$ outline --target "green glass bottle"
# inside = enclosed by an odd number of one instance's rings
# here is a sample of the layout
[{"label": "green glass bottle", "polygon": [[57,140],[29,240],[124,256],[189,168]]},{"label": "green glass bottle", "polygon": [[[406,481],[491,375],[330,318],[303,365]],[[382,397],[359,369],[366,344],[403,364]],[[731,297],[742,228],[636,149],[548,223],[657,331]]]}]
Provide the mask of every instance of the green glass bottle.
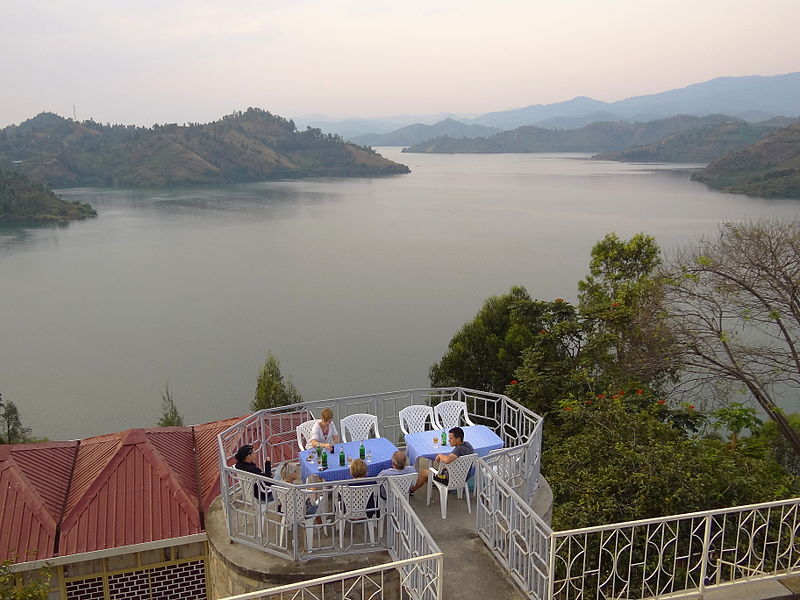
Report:
[{"label": "green glass bottle", "polygon": [[442,430],[441,439],[441,444],[442,446],[446,446],[448,441],[447,438],[445,431],[446,430]]},{"label": "green glass bottle", "polygon": [[346,462],[346,456],[343,447],[340,449],[339,456],[339,465],[340,467],[344,467]]},{"label": "green glass bottle", "polygon": [[327,455],[328,457],[327,452],[322,452],[321,459],[321,465],[323,468],[327,468],[327,462],[328,464]]},{"label": "green glass bottle", "polygon": [[359,449],[359,458],[363,460],[365,459],[366,454],[365,447],[362,440]]}]

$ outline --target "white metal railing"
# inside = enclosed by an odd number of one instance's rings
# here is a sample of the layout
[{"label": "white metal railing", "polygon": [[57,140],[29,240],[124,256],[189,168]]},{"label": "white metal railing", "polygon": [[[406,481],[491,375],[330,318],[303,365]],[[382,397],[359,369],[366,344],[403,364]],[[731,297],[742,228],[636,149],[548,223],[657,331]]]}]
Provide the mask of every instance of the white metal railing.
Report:
[{"label": "white metal railing", "polygon": [[708,590],[757,580],[772,579],[800,573],[800,497],[795,499],[650,519],[553,533],[550,563],[550,591],[548,597],[563,600],[593,600],[597,598],[623,598],[634,599],[694,596]]},{"label": "white metal railing", "polygon": [[405,584],[419,571],[441,570],[442,554],[426,555],[335,575],[318,578],[295,584],[286,585],[256,592],[227,597],[221,600],[326,600],[416,600],[420,597]]},{"label": "white metal railing", "polygon": [[[524,460],[524,448],[519,447],[494,452],[476,462],[476,528],[479,536],[496,559],[508,572],[519,588],[530,598],[537,600],[548,600],[548,578],[550,558],[552,531],[546,522],[532,510],[531,506],[518,495],[509,483],[516,480],[519,473],[518,464]],[[528,489],[522,484],[521,489]]]}]

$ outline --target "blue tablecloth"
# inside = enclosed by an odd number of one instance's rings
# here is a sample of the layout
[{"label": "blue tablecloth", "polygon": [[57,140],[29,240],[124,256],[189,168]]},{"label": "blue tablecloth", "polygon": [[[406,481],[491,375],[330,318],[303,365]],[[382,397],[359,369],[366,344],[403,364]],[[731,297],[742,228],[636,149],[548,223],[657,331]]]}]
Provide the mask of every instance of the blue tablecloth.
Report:
[{"label": "blue tablecloth", "polygon": [[[339,453],[343,446],[347,458],[359,458],[360,441],[353,441],[342,444],[336,444],[334,453],[328,453],[328,466],[326,470],[320,471],[316,462],[307,460],[308,456],[316,450],[306,450],[299,453],[302,480],[305,482],[310,475],[317,475],[326,481],[346,480],[350,478],[349,463],[346,462],[344,467],[339,466]],[[398,448],[386,438],[371,438],[363,441],[368,455],[372,453],[372,460],[367,462],[369,477],[374,477],[381,471],[390,467],[392,455]]]},{"label": "blue tablecloth", "polygon": [[[441,440],[442,429],[409,434],[405,435],[409,464],[414,465],[419,457],[423,457],[433,460],[437,454],[449,454],[453,448],[448,445],[443,445],[434,446],[432,437],[437,436]],[[498,449],[504,446],[502,439],[486,426],[482,425],[461,427],[464,431],[464,440],[469,442],[479,456],[485,456],[492,450]]]}]

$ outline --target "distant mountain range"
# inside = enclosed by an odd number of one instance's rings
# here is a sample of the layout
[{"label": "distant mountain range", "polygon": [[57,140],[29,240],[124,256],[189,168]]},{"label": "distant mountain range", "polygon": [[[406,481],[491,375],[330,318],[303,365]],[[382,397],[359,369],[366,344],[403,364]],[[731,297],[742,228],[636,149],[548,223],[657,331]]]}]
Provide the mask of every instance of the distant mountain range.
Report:
[{"label": "distant mountain range", "polygon": [[[712,114],[727,114],[753,123],[763,121],[779,115],[800,116],[800,72],[785,75],[767,76],[723,77],[660,93],[633,97],[615,102],[604,102],[583,96],[554,104],[534,105],[512,110],[493,112],[476,117],[467,115],[446,115],[466,124],[481,125],[507,131],[527,124],[549,129],[576,129],[594,122],[611,121],[630,121],[643,122],[681,114],[700,116]],[[308,123],[323,130],[337,133],[350,140],[366,134],[387,134],[414,123],[431,124],[442,119],[428,116],[407,115],[380,119],[356,119],[334,120],[319,117]],[[445,134],[454,137],[462,137],[462,134]]]},{"label": "distant mountain range", "polygon": [[620,151],[634,146],[652,143],[671,135],[700,127],[713,126],[731,122],[731,118],[724,115],[701,117],[681,115],[643,123],[609,122],[594,123],[575,130],[555,130],[529,126],[525,126],[509,131],[505,131],[486,138],[458,139],[447,137],[436,138],[405,148],[403,152],[416,153],[518,153],[541,152],[587,152]]},{"label": "distant mountain range", "polygon": [[351,138],[354,143],[369,146],[409,146],[433,138],[442,136],[471,138],[491,135],[502,131],[497,128],[474,124],[467,124],[450,118],[431,125],[419,124],[413,124],[385,134],[367,134]]},{"label": "distant mountain range", "polygon": [[601,159],[634,162],[668,162],[709,163],[722,157],[731,152],[742,149],[758,141],[763,137],[777,128],[767,122],[760,124],[751,124],[744,121],[731,119],[730,122],[698,127],[668,136],[652,144],[637,146],[619,152],[598,154],[595,158]]},{"label": "distant mountain range", "polygon": [[759,141],[744,149],[731,153],[707,166],[706,168],[691,177],[695,180],[703,182],[713,188],[731,192],[767,197],[800,198],[800,122],[772,132]]},{"label": "distant mountain range", "polygon": [[0,164],[53,187],[93,186],[148,187],[256,181],[317,176],[375,176],[409,172],[407,167],[389,160],[368,149],[345,142],[339,137],[314,129],[298,132],[293,122],[254,107],[207,124],[167,125],[146,128],[118,125],[102,125],[92,121],[78,122],[50,113],[43,113],[19,125],[0,129]]}]

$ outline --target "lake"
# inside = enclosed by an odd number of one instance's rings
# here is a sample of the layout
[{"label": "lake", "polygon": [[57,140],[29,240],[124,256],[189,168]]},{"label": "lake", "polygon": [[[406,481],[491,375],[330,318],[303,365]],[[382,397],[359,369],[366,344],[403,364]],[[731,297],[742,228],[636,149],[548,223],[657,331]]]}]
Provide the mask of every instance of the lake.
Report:
[{"label": "lake", "polygon": [[161,413],[160,395],[167,383],[188,425],[246,413],[267,351],[271,348],[306,399],[352,395],[428,385],[428,368],[442,356],[453,333],[476,313],[487,296],[504,293],[514,284],[524,285],[533,297],[576,299],[577,281],[586,275],[591,246],[611,230],[626,238],[639,231],[654,235],[666,253],[729,220],[797,217],[800,203],[717,193],[688,179],[688,165],[636,165],[590,160],[586,154],[402,155],[399,148],[379,148],[381,154],[409,165],[412,174],[373,179],[325,179],[148,191],[73,189],[61,192],[66,199],[92,203],[100,217],[59,227],[0,227],[0,394],[18,405],[23,422],[37,435],[67,440],[156,423]]}]

